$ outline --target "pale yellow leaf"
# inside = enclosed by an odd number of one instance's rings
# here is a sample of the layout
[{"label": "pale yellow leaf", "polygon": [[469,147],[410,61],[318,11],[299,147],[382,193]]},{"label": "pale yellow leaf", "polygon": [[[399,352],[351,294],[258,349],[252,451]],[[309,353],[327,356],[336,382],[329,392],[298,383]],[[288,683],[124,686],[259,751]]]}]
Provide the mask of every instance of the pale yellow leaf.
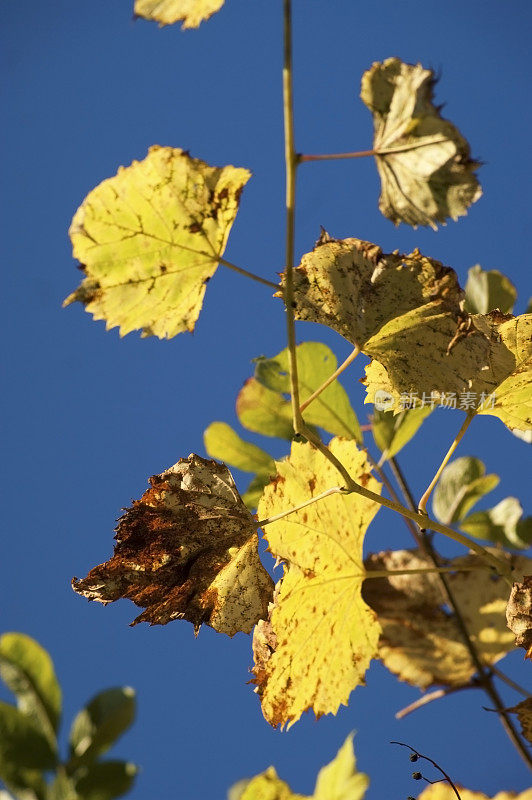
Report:
[{"label": "pale yellow leaf", "polygon": [[73,254],[79,261],[86,276],[78,289],[67,298],[64,305],[80,300],[96,320],[105,319],[108,329],[119,325],[121,336],[140,328],[143,336],[154,335],[160,338],[171,338],[180,332],[193,329],[201,309],[207,281],[212,277],[224,252],[230,230],[238,209],[241,191],[251,175],[247,170],[230,166],[221,168],[213,167],[177,148],[153,146],[144,161],[135,161],[128,167],[119,168],[117,175],[104,181],[87,196],[73,218],[69,233],[73,244]]},{"label": "pale yellow leaf", "polygon": [[[512,791],[502,791],[491,797],[481,792],[472,791],[457,785],[462,800],[532,800],[532,789],[526,790],[520,793]],[[456,800],[456,795],[451,786],[446,783],[436,783],[425,788],[423,792],[418,796],[418,800]]]},{"label": "pale yellow leaf", "polygon": [[[334,494],[265,527],[266,535],[272,554],[283,561],[284,576],[277,586],[268,621],[257,626],[254,638],[255,680],[265,718],[274,726],[294,723],[309,708],[318,716],[327,713],[336,713],[355,687],[364,683],[364,675],[375,653],[380,630],[374,614],[361,598],[361,587],[365,572],[362,560],[363,539],[368,526],[379,506],[357,495]],[[278,476],[267,486],[259,504],[258,517],[263,519],[291,508],[339,484],[340,476],[328,460],[309,444],[293,443],[290,458],[277,463]],[[329,447],[356,481],[376,492],[381,487],[371,475],[365,453],[357,449],[353,441],[333,439]]]},{"label": "pale yellow leaf", "polygon": [[225,0],[135,0],[134,11],[135,16],[156,21],[162,26],[182,21],[182,28],[196,28],[221,8]]},{"label": "pale yellow leaf", "polygon": [[467,213],[467,208],[483,194],[474,171],[481,165],[472,160],[468,143],[452,123],[442,118],[438,107],[433,102],[434,73],[420,66],[407,64],[396,58],[389,58],[382,63],[376,62],[362,77],[361,98],[373,114],[374,126],[374,142],[373,147],[382,185],[379,207],[382,213],[396,224],[403,222],[414,226],[423,225],[436,229],[438,222],[443,223],[449,218],[455,219]]}]

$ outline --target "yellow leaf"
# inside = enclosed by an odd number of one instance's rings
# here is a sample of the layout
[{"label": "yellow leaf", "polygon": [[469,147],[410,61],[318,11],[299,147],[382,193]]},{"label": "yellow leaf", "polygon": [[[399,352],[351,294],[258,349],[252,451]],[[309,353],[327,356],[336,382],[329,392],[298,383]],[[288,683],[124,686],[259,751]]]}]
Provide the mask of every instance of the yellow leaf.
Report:
[{"label": "yellow leaf", "polygon": [[303,796],[294,794],[288,785],[278,777],[274,768],[270,767],[263,773],[250,780],[243,792],[238,798],[238,800],[306,800]]},{"label": "yellow leaf", "polygon": [[182,21],[182,28],[196,28],[221,8],[225,0],[135,0],[134,11],[135,16],[159,22],[160,26],[168,25]]},{"label": "yellow leaf", "polygon": [[[274,726],[294,723],[308,709],[313,709],[316,716],[337,712],[340,704],[346,704],[352,689],[364,683],[364,674],[375,654],[380,628],[374,614],[361,598],[361,587],[365,572],[362,560],[362,549],[365,532],[379,506],[357,495],[334,494],[267,526],[266,535],[272,554],[283,561],[285,573],[276,590],[268,621],[261,621],[254,634],[255,680],[265,718]],[[265,489],[258,508],[259,519],[269,517],[291,508],[339,484],[339,474],[326,458],[309,444],[293,443],[290,458],[277,464],[278,476]],[[330,448],[356,481],[376,492],[381,487],[371,476],[365,453],[358,450],[353,441],[333,439]]]},{"label": "yellow leaf", "polygon": [[[526,790],[520,793],[509,791],[500,792],[491,798],[487,795],[481,792],[472,791],[457,785],[462,800],[532,800],[532,789]],[[418,800],[456,800],[456,795],[451,786],[445,783],[438,783],[429,786],[418,796]]]},{"label": "yellow leaf", "polygon": [[436,222],[444,223],[447,218],[455,219],[466,214],[469,206],[481,196],[482,192],[474,172],[481,165],[471,159],[469,145],[454,125],[440,116],[439,110],[433,103],[434,73],[420,66],[407,64],[396,58],[389,58],[382,63],[376,62],[362,77],[361,98],[373,114],[374,126],[374,142],[373,147],[382,185],[379,207],[382,213],[396,224],[403,222],[414,226],[421,225],[437,228]]},{"label": "yellow leaf", "polygon": [[522,734],[531,745],[532,743],[532,697],[528,697],[527,699],[521,702],[514,707],[506,709],[509,711],[517,714],[521,727]]},{"label": "yellow leaf", "polygon": [[239,631],[249,633],[258,620],[266,616],[273,589],[273,582],[260,563],[255,522],[241,500],[229,470],[223,465],[192,455],[150,480],[151,487],[120,519],[117,529],[114,555],[109,561],[91,570],[84,580],[73,579],[73,590],[91,600],[97,600],[105,604],[126,597],[145,609],[132,624],[145,621],[153,625],[184,618],[193,623],[197,633],[202,622],[231,637]]},{"label": "yellow leaf", "polygon": [[[369,579],[364,583],[363,596],[377,614],[383,630],[379,645],[379,655],[387,667],[402,680],[425,689],[432,685],[460,686],[468,683],[476,670],[457,624],[445,607],[446,601],[436,574],[418,574]],[[508,595],[507,583],[500,577],[493,576],[489,570],[480,569],[471,571],[450,573],[447,578],[471,638],[483,663],[487,665],[495,663],[514,648],[514,639],[506,624],[505,611]],[[407,569],[429,568],[433,566],[429,559],[412,551],[388,551],[370,556],[366,561],[367,569],[399,571]],[[452,560],[448,565],[456,568],[478,564],[478,556],[468,556]],[[520,556],[512,558],[512,564],[516,570],[523,571],[532,564],[531,560]]]},{"label": "yellow leaf", "polygon": [[170,338],[183,331],[193,329],[201,308],[207,281],[212,277],[223,254],[231,227],[237,212],[241,191],[251,175],[247,170],[230,166],[220,168],[212,167],[179,149],[153,146],[143,161],[135,161],[128,167],[119,169],[117,175],[104,181],[87,196],[73,218],[69,233],[73,244],[73,256],[79,260],[86,276],[78,289],[66,299],[64,305],[80,300],[96,320],[105,319],[108,329],[119,325],[122,336],[136,329],[142,329],[142,336],[154,335],[160,338]]},{"label": "yellow leaf", "polygon": [[291,439],[294,434],[292,419],[291,403],[278,392],[270,389],[255,378],[248,378],[238,395],[236,403],[236,410],[241,424],[249,430],[269,436]]}]

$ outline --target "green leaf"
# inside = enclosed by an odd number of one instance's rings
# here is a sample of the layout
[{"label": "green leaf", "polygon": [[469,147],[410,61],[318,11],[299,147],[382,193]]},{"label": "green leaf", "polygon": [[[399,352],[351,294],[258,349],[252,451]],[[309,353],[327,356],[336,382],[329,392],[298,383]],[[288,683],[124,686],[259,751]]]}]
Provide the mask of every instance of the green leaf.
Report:
[{"label": "green leaf", "polygon": [[73,246],[73,252],[86,276],[79,287],[65,300],[64,306],[80,300],[95,319],[106,319],[108,329],[119,325],[121,336],[140,328],[143,335],[170,338],[183,331],[193,330],[201,309],[207,281],[213,276],[225,249],[230,230],[237,212],[241,193],[250,176],[247,170],[228,166],[221,168],[213,167],[177,148],[153,146],[146,158],[118,171],[117,175],[104,181],[89,193],[73,218],[69,233]]},{"label": "green leaf", "polygon": [[57,761],[57,756],[49,741],[39,729],[32,719],[24,714],[17,708],[11,705],[0,701],[0,776],[3,780],[5,774],[7,783],[17,770],[45,770],[55,768]]},{"label": "green leaf", "polygon": [[200,23],[206,20],[222,7],[224,0],[135,0],[134,11],[135,16],[159,22],[160,27],[182,21],[182,29],[199,27]]},{"label": "green leaf", "polygon": [[246,490],[242,495],[242,498],[247,508],[251,510],[256,508],[266,486],[270,481],[272,477],[268,474],[264,473],[258,475],[251,481]]},{"label": "green leaf", "polygon": [[[5,764],[2,768],[0,777],[12,796],[18,800],[45,800],[47,791],[47,787],[41,770],[16,768]],[[5,799],[0,791],[0,800]]]},{"label": "green leaf", "polygon": [[106,752],[134,721],[136,705],[134,689],[127,687],[106,689],[95,696],[84,709],[80,711],[74,720],[70,734],[70,745],[71,761],[74,765],[91,763],[100,755]]},{"label": "green leaf", "polygon": [[494,489],[499,484],[499,478],[496,474],[485,475],[485,466],[479,459],[465,456],[455,459],[446,466],[434,491],[432,504],[434,513],[437,519],[444,524],[448,525],[463,520],[467,513],[478,501],[483,496]]},{"label": "green leaf", "polygon": [[[335,380],[312,402],[304,412],[305,421],[334,435],[362,442],[362,435],[356,415],[351,406],[347,393],[339,381]],[[304,342],[296,347],[297,355],[298,379],[301,404],[310,397],[337,369],[337,360],[331,349],[323,344],[315,342]],[[263,358],[257,359],[255,377],[261,384],[274,391],[290,395],[289,352],[287,347],[276,356],[270,359]]]},{"label": "green leaf", "polygon": [[58,728],[61,710],[61,690],[56,677],[52,660],[47,652],[33,638],[21,633],[7,633],[0,637],[0,675],[9,688],[16,695],[18,707],[25,715],[31,717],[49,740],[52,746],[56,747],[55,733]]},{"label": "green leaf", "polygon": [[77,793],[85,800],[111,800],[128,792],[132,787],[138,771],[135,764],[122,761],[106,761],[93,764],[79,771],[75,782]]},{"label": "green leaf", "polygon": [[60,770],[57,774],[54,780],[48,787],[47,796],[47,800],[81,800],[81,799],[76,791],[73,779],[65,774],[63,770]]},{"label": "green leaf", "polygon": [[465,310],[471,313],[485,314],[497,308],[503,313],[511,313],[517,297],[517,292],[514,286],[508,278],[497,270],[484,271],[478,264],[470,268],[465,289]]},{"label": "green leaf", "polygon": [[406,409],[396,415],[389,411],[381,411],[376,408],[372,420],[372,431],[375,442],[382,454],[382,460],[392,458],[412,439],[425,419],[432,411],[429,405],[417,408]]},{"label": "green leaf", "polygon": [[466,517],[460,523],[460,527],[464,532],[477,538],[497,542],[506,547],[517,549],[526,549],[532,545],[532,517],[523,518],[523,509],[518,499],[514,497],[507,497],[491,509],[474,513]]},{"label": "green leaf", "polygon": [[403,222],[413,226],[422,225],[436,229],[438,222],[443,223],[449,218],[455,219],[466,214],[468,207],[480,197],[482,192],[475,173],[480,164],[471,159],[469,144],[454,125],[440,116],[440,108],[433,104],[434,73],[420,65],[407,64],[396,58],[390,58],[381,63],[375,62],[362,78],[361,98],[373,115],[375,157],[382,185],[379,207],[382,213],[396,224]]},{"label": "green leaf", "polygon": [[292,440],[294,433],[292,423],[292,413],[290,404],[281,394],[266,387],[253,377],[246,381],[237,398],[236,405],[237,414],[242,425],[249,430],[269,436]]},{"label": "green leaf", "polygon": [[320,770],[318,775],[314,793],[313,800],[360,800],[364,797],[369,784],[369,779],[365,774],[357,772],[353,744],[353,735],[351,734],[340,749],[334,760]]}]

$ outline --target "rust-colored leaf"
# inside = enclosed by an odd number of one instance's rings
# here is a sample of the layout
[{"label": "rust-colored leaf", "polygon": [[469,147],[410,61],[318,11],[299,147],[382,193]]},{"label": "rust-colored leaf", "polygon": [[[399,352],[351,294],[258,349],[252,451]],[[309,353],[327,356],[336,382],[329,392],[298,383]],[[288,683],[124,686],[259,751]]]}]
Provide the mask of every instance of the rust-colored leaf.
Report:
[{"label": "rust-colored leaf", "polygon": [[175,619],[186,619],[193,623],[196,633],[203,622],[231,636],[240,631],[249,633],[258,620],[266,616],[274,584],[262,566],[258,555],[256,525],[237,491],[229,470],[224,465],[192,455],[160,474],[150,478],[150,487],[118,521],[114,554],[109,561],[91,570],[84,580],[73,579],[73,590],[89,599],[107,603],[126,597],[145,610],[131,624],[145,621],[154,624],[164,624]]},{"label": "rust-colored leaf", "polygon": [[513,585],[507,607],[506,613],[508,626],[516,636],[516,646],[523,647],[526,651],[526,658],[532,659],[532,575],[525,575],[522,582],[517,582]]}]

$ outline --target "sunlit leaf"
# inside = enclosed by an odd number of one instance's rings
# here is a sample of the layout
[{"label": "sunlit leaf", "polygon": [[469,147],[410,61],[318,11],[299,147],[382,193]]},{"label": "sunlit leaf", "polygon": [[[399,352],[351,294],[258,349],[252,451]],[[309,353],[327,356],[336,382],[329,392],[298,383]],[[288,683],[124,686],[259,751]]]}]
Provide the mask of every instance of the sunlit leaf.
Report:
[{"label": "sunlit leaf", "polygon": [[242,425],[249,430],[269,436],[290,439],[294,436],[291,404],[279,392],[271,390],[254,378],[249,378],[239,393],[236,403],[236,411]]},{"label": "sunlit leaf", "polygon": [[[363,597],[377,613],[382,630],[379,646],[379,655],[387,667],[402,680],[425,689],[432,685],[460,686],[467,684],[476,671],[476,667],[464,642],[460,628],[446,607],[447,599],[435,574],[420,574],[375,578],[364,582]],[[450,573],[447,578],[471,638],[483,663],[487,665],[493,664],[514,648],[514,639],[506,625],[505,611],[509,590],[503,577],[493,575],[489,569],[481,569]],[[433,566],[428,558],[411,551],[389,551],[370,556],[366,561],[367,569],[385,570],[427,569]],[[481,564],[477,555],[453,559],[449,564],[457,569]],[[522,572],[532,567],[532,560],[517,555],[510,561],[517,571]]]},{"label": "sunlit leaf", "polygon": [[463,520],[471,508],[485,495],[494,489],[499,483],[499,477],[494,474],[486,475],[484,463],[476,458],[463,456],[449,463],[443,471],[434,492],[432,502],[433,509],[436,519],[447,525]]},{"label": "sunlit leaf", "polygon": [[449,218],[455,219],[466,214],[468,207],[480,197],[482,192],[474,171],[481,165],[472,159],[469,145],[454,125],[440,116],[440,109],[433,104],[434,73],[420,66],[407,64],[396,58],[388,58],[383,63],[375,62],[362,78],[361,98],[372,113],[374,125],[374,152],[382,186],[379,207],[382,213],[396,224],[403,222],[413,226],[422,225],[436,229],[438,222],[443,223]]},{"label": "sunlit leaf", "polygon": [[62,771],[61,771],[56,774],[54,779],[48,787],[46,800],[82,800],[76,791],[73,779]]},{"label": "sunlit leaf", "polygon": [[[508,626],[515,636],[515,642],[516,646],[526,649],[526,658],[532,659],[532,574],[524,575],[523,581],[516,581],[513,585],[508,602],[506,610],[506,617]],[[532,573],[532,568],[527,571]]]},{"label": "sunlit leaf", "polygon": [[203,622],[231,636],[240,630],[249,633],[258,620],[265,617],[273,586],[271,579],[260,563],[255,522],[240,498],[229,470],[224,465],[192,455],[150,480],[150,487],[119,520],[114,555],[109,561],[91,570],[86,579],[73,581],[74,590],[89,599],[107,603],[126,597],[145,609],[132,624],[144,621],[154,624],[165,624],[174,619],[188,619],[197,631]]},{"label": "sunlit leaf", "polygon": [[242,471],[255,473],[255,476],[242,498],[247,507],[251,509],[256,507],[264,487],[275,473],[276,468],[273,458],[258,446],[244,440],[227,424],[223,422],[212,422],[204,432],[204,444],[208,455]]},{"label": "sunlit leaf", "polygon": [[515,706],[507,709],[509,711],[517,714],[521,726],[522,734],[531,745],[532,743],[532,697],[529,697]]},{"label": "sunlit leaf", "polygon": [[[347,393],[339,381],[335,380],[304,410],[304,418],[307,423],[322,428],[331,434],[354,439],[361,444],[362,438],[359,423],[350,403]],[[303,342],[296,347],[299,391],[301,404],[308,399],[337,369],[337,360],[330,348],[319,342]],[[256,361],[255,379],[271,390],[290,395],[289,352],[288,347],[271,359],[261,358]]]},{"label": "sunlit leaf", "polygon": [[385,459],[394,457],[415,435],[423,422],[432,410],[429,406],[417,408],[406,409],[395,415],[389,411],[382,411],[375,409],[372,419],[372,431],[375,442]]},{"label": "sunlit leaf", "polygon": [[52,747],[56,747],[55,733],[58,727],[61,710],[61,690],[56,677],[52,660],[47,652],[33,638],[21,633],[7,633],[0,637],[0,675],[9,688],[16,696],[19,709],[27,716],[31,717],[49,740]]},{"label": "sunlit leaf", "polygon": [[4,779],[6,774],[6,784],[17,770],[45,770],[54,768],[57,763],[57,755],[55,750],[33,720],[24,714],[17,708],[7,703],[0,701],[0,778]]},{"label": "sunlit leaf", "polygon": [[132,787],[138,770],[134,764],[122,761],[105,761],[92,764],[77,772],[75,785],[78,793],[85,800],[112,800],[127,793]]},{"label": "sunlit leaf", "polygon": [[517,291],[509,279],[498,270],[484,270],[477,264],[469,269],[468,278],[465,289],[465,310],[474,314],[486,314],[490,311],[497,309],[503,313],[511,313],[517,296]]},{"label": "sunlit leaf", "polygon": [[[502,791],[491,797],[481,792],[472,791],[457,785],[461,800],[532,800],[532,789],[526,790],[520,793],[512,791]],[[456,800],[456,795],[451,786],[446,783],[436,783],[424,789],[422,793],[418,796],[418,800]]]},{"label": "sunlit leaf", "polygon": [[506,547],[520,549],[527,549],[532,543],[532,517],[523,518],[523,509],[518,499],[514,497],[506,497],[490,510],[474,512],[460,521],[460,528],[468,534],[477,538],[499,543]]},{"label": "sunlit leaf", "polygon": [[[261,621],[254,633],[255,681],[265,718],[274,726],[294,723],[309,708],[317,715],[337,712],[340,705],[346,704],[352,690],[363,683],[366,670],[375,654],[380,629],[373,613],[361,599],[361,587],[365,572],[362,560],[363,539],[368,526],[379,506],[357,495],[345,495],[336,493],[265,527],[270,552],[283,562],[284,576],[276,589],[268,621]],[[288,460],[277,463],[277,476],[265,490],[258,507],[259,519],[267,518],[297,505],[339,484],[339,474],[329,461],[309,444],[295,442]],[[358,450],[353,441],[334,439],[329,446],[355,480],[376,492],[380,486],[371,476],[365,453]]]},{"label": "sunlit leaf", "polygon": [[99,756],[105,753],[131,725],[134,720],[136,708],[135,691],[129,687],[118,687],[105,690],[97,694],[78,714],[74,720],[71,729],[69,738],[71,762],[72,766],[89,765]]},{"label": "sunlit leaf", "polygon": [[384,254],[379,246],[354,238],[335,240],[323,231],[313,251],[303,256],[301,263],[294,271],[295,314],[297,319],[324,324],[341,334],[346,339],[366,352],[364,345],[388,323],[415,309],[426,308],[433,309],[437,304],[445,302],[458,315],[463,294],[454,271],[437,261],[424,256],[417,250],[408,255]]},{"label": "sunlit leaf", "polygon": [[251,779],[240,782],[230,789],[228,800],[361,800],[364,796],[369,783],[368,777],[364,774],[357,771],[351,734],[346,740],[334,759],[320,770],[317,779],[313,796],[304,796],[293,793],[288,785],[278,777],[274,768],[270,767],[263,773]]},{"label": "sunlit leaf", "polygon": [[159,22],[160,26],[168,25],[182,21],[182,28],[196,28],[221,8],[225,0],[135,0],[134,10],[135,16]]},{"label": "sunlit leaf", "polygon": [[77,290],[66,299],[64,305],[80,300],[96,320],[105,319],[108,329],[119,325],[121,336],[140,328],[143,336],[154,335],[160,338],[170,338],[183,331],[193,329],[201,308],[207,281],[212,277],[223,254],[231,227],[238,209],[241,192],[251,174],[246,170],[229,166],[222,168],[212,167],[177,148],[153,146],[143,161],[135,161],[128,167],[119,168],[117,175],[104,181],[89,193],[73,218],[69,233],[73,244],[73,256],[78,259],[86,276]]}]

